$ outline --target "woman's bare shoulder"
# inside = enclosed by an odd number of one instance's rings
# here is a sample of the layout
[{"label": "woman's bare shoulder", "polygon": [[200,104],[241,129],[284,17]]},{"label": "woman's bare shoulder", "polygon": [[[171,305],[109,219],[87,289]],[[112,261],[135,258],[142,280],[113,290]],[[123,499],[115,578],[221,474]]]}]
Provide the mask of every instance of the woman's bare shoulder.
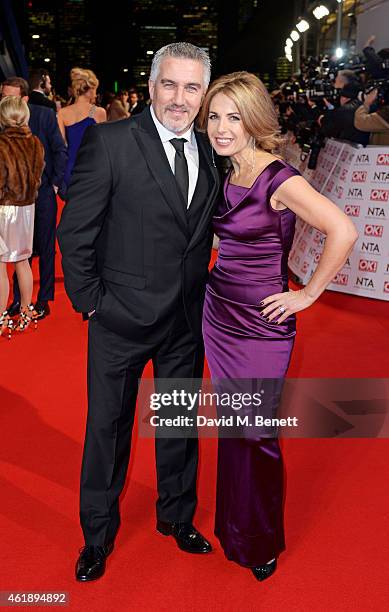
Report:
[{"label": "woman's bare shoulder", "polygon": [[96,107],[95,115],[97,119],[98,119],[101,121],[105,121],[107,116],[106,111],[104,108],[100,107]]}]

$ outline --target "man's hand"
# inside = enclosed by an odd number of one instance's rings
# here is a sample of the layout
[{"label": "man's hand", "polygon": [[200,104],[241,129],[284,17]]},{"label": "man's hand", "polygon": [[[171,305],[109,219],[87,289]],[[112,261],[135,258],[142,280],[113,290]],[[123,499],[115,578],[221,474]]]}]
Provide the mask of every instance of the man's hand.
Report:
[{"label": "man's hand", "polygon": [[371,105],[374,103],[377,98],[378,93],[378,89],[373,89],[373,90],[364,96],[364,105],[367,110],[369,110]]},{"label": "man's hand", "polygon": [[364,46],[364,48],[367,47],[371,47],[373,44],[375,40],[375,35],[371,35],[367,40]]}]

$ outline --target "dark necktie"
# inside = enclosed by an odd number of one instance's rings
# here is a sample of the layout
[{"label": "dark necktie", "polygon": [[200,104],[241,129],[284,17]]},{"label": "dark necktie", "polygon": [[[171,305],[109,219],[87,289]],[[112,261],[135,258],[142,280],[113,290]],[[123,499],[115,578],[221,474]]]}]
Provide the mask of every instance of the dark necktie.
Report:
[{"label": "dark necktie", "polygon": [[184,154],[184,145],[187,140],[183,138],[175,138],[170,140],[170,142],[176,150],[175,157],[175,172],[174,172],[177,183],[182,194],[184,199],[185,205],[185,210],[187,210],[188,197],[189,183],[189,177],[187,161]]}]

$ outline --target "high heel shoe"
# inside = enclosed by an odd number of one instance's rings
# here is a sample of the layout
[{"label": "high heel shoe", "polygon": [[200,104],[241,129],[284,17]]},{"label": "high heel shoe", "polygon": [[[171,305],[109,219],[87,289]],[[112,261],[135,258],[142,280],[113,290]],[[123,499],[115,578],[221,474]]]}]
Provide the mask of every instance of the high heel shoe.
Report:
[{"label": "high heel shoe", "polygon": [[262,581],[266,579],[272,575],[275,571],[277,566],[277,560],[275,559],[271,563],[262,565],[257,567],[254,567],[250,568],[252,572],[258,581]]},{"label": "high heel shoe", "polygon": [[7,331],[7,336],[10,341],[12,334],[12,333],[14,326],[14,325],[13,321],[8,312],[8,310],[5,310],[0,316],[0,336],[4,334],[5,331]]},{"label": "high heel shoe", "polygon": [[20,313],[15,329],[20,332],[25,331],[30,325],[32,322],[34,325],[34,329],[37,329],[38,318],[38,314],[35,309],[34,305],[32,303],[20,310]]}]

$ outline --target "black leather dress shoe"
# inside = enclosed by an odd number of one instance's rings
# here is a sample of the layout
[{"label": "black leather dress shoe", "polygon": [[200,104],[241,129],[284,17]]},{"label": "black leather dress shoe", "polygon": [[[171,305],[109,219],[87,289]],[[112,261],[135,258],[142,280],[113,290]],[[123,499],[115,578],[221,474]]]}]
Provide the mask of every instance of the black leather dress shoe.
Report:
[{"label": "black leather dress shoe", "polygon": [[48,302],[43,302],[37,301],[35,305],[35,309],[38,314],[38,319],[42,319],[49,315],[50,313],[50,308]]},{"label": "black leather dress shoe", "polygon": [[266,579],[272,575],[275,571],[277,566],[277,560],[275,559],[274,561],[268,564],[263,565],[256,567],[251,568],[251,570],[254,575],[258,581],[262,581]]},{"label": "black leather dress shoe", "polygon": [[88,545],[83,547],[80,551],[80,555],[77,561],[75,573],[77,581],[85,582],[95,580],[104,575],[107,556],[112,552],[114,545],[111,543],[104,546],[96,546]]},{"label": "black leather dress shoe", "polygon": [[208,553],[212,551],[212,546],[194,527],[191,523],[168,523],[161,521],[157,521],[157,531],[163,535],[167,536],[172,535],[175,539],[179,548],[184,551],[189,553],[202,554]]},{"label": "black leather dress shoe", "polygon": [[20,310],[20,306],[21,306],[20,302],[12,302],[8,309],[7,308],[9,316],[13,317],[19,314]]}]

